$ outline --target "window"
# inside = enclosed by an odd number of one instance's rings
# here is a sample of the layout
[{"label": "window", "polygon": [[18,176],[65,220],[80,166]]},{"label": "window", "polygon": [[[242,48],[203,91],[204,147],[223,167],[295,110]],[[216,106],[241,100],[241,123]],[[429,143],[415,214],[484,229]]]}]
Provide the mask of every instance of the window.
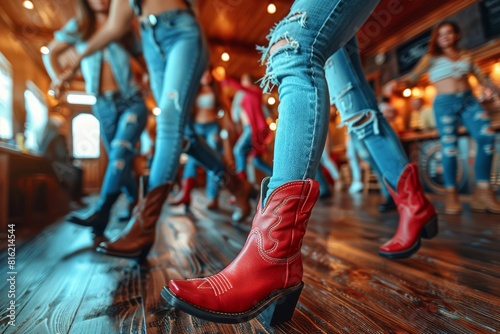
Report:
[{"label": "window", "polygon": [[26,148],[33,152],[40,152],[39,144],[41,143],[43,135],[48,119],[48,109],[44,94],[42,92],[33,82],[27,80],[26,84],[27,88],[24,93],[25,108],[26,112],[25,134],[26,138],[25,143]]},{"label": "window", "polygon": [[96,117],[90,114],[82,113],[73,118],[72,123],[73,149],[73,154],[74,158],[98,158],[100,155],[100,124]]}]

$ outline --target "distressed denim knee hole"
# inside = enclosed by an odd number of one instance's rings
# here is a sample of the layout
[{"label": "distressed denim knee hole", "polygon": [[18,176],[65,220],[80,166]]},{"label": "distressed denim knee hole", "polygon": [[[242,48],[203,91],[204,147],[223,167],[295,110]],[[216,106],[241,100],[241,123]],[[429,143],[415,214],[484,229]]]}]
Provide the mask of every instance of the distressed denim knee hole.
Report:
[{"label": "distressed denim knee hole", "polygon": [[481,134],[487,136],[493,136],[495,132],[494,131],[491,127],[492,126],[486,125],[484,125],[481,129]]},{"label": "distressed denim knee hole", "polygon": [[453,148],[445,148],[443,151],[444,155],[448,157],[453,157],[457,155],[457,149]]},{"label": "distressed denim knee hole", "polygon": [[114,162],[114,167],[118,170],[123,170],[125,167],[125,161],[123,159],[119,159]]},{"label": "distressed denim knee hole", "polygon": [[176,110],[181,112],[180,99],[178,91],[174,90],[175,91],[172,91],[167,94],[167,98],[174,101],[174,105]]},{"label": "distressed denim knee hole", "polygon": [[443,136],[442,139],[443,143],[456,143],[457,141],[457,137],[454,135],[445,135],[447,136]]},{"label": "distressed denim knee hole", "polygon": [[129,150],[133,151],[134,149],[132,145],[129,141],[116,139],[112,141],[111,146],[113,148],[125,148]]},{"label": "distressed denim knee hole", "polygon": [[133,124],[136,124],[138,120],[138,116],[136,114],[132,113],[128,113],[126,116],[126,123],[131,124],[129,123]]}]

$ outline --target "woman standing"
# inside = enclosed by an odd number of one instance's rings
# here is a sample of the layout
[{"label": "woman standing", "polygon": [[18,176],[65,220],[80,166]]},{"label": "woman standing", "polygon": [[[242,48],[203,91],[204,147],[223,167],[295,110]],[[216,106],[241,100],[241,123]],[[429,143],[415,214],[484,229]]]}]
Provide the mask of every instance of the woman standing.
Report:
[{"label": "woman standing", "polygon": [[468,131],[477,143],[477,149],[475,163],[476,188],[473,193],[471,205],[473,210],[484,211],[500,214],[500,204],[497,200],[493,191],[490,187],[490,179],[494,150],[494,132],[491,127],[488,115],[472,94],[467,75],[473,74],[481,84],[500,94],[500,88],[493,83],[481,70],[475,62],[471,54],[465,50],[460,49],[458,45],[461,37],[460,29],[455,22],[445,21],[436,26],[432,33],[428,54],[424,55],[412,72],[400,79],[390,83],[388,88],[393,89],[400,85],[404,87],[414,85],[424,72],[429,73],[429,79],[438,92],[433,106],[436,123],[440,136],[442,151],[444,181],[446,189],[445,212],[449,214],[459,214],[462,210],[456,188],[458,141],[457,129],[460,124],[464,124]]},{"label": "woman standing", "polygon": [[122,234],[110,242],[100,244],[97,250],[108,255],[145,259],[155,239],[156,225],[163,205],[170,191],[178,170],[180,154],[184,151],[193,157],[207,169],[213,172],[219,184],[226,187],[236,198],[236,208],[232,216],[233,221],[241,221],[250,213],[249,197],[252,190],[251,184],[239,179],[234,172],[226,169],[222,160],[194,131],[190,113],[194,100],[199,89],[200,79],[208,64],[208,56],[205,41],[197,20],[188,3],[182,0],[132,0],[130,6],[128,0],[112,0],[109,20],[90,40],[79,60],[99,50],[128,31],[135,12],[139,18],[144,54],[148,69],[152,91],[161,113],[157,117],[155,152],[148,180],[143,177],[140,187],[140,198],[133,216]]},{"label": "woman standing", "polygon": [[[120,194],[120,189],[124,190],[132,204],[137,200],[137,183],[133,174],[131,161],[136,154],[135,146],[145,126],[147,117],[147,110],[137,85],[134,81],[131,68],[131,50],[126,49],[123,43],[116,42],[109,45],[103,50],[81,60],[81,70],[85,80],[86,93],[96,96],[97,100],[92,109],[94,114],[100,122],[103,141],[108,154],[109,161],[101,188],[100,197],[94,212],[88,217],[84,218],[74,215],[70,216],[68,220],[73,223],[92,227],[96,244],[104,240],[104,231],[108,223],[111,209]],[[55,38],[49,46],[50,53],[44,57],[44,62],[55,86],[59,86],[61,82],[58,78],[63,75],[64,70],[59,64],[59,57],[67,50],[73,47],[79,52],[83,52],[90,37],[102,28],[108,18],[110,0],[77,0],[76,18],[72,19],[60,30],[55,33]]]},{"label": "woman standing", "polygon": [[[301,246],[311,212],[319,195],[318,184],[313,178],[319,165],[328,129],[329,108],[328,93],[324,67],[328,57],[337,52],[349,52],[350,48],[339,50],[348,42],[374,9],[379,1],[343,0],[296,0],[293,4],[289,15],[280,22],[269,36],[269,48],[263,48],[263,59],[267,59],[267,72],[263,83],[266,89],[278,84],[280,97],[279,120],[276,135],[273,174],[262,182],[261,196],[247,241],[238,256],[222,271],[212,276],[186,280],[171,280],[161,295],[173,306],[198,317],[216,322],[237,323],[246,321],[260,314],[272,325],[287,321],[291,318],[303,286],[303,269],[301,257]],[[380,116],[373,111],[361,113],[346,121],[350,132],[365,133],[365,144],[374,147],[388,142],[392,146],[384,151],[387,155],[378,157],[387,164],[397,164],[397,169],[391,166],[383,171],[401,208],[400,224],[395,236],[383,246],[381,255],[392,257],[408,257],[420,246],[420,236],[433,237],[437,232],[437,218],[433,208],[423,195],[415,167],[391,148],[401,144],[377,133],[377,122]],[[354,70],[363,71],[357,66],[352,66]],[[342,100],[339,93],[336,100]],[[384,123],[384,130],[390,125]]]},{"label": "woman standing", "polygon": [[234,154],[236,166],[236,171],[241,178],[246,179],[247,157],[251,156],[252,163],[255,167],[263,172],[266,176],[270,176],[272,172],[272,167],[265,162],[262,157],[266,150],[266,145],[271,131],[266,121],[264,110],[267,110],[263,104],[262,99],[262,90],[255,84],[251,76],[247,72],[241,76],[241,83],[232,78],[227,78],[220,83],[223,85],[227,85],[237,90],[233,100],[232,113],[233,121],[241,123],[242,132],[234,146]]}]

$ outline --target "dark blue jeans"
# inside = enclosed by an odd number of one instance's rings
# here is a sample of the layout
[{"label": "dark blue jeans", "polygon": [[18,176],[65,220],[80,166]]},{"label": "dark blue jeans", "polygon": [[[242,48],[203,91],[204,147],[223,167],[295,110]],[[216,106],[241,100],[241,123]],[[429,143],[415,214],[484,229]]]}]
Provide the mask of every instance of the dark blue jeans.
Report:
[{"label": "dark blue jeans", "polygon": [[[236,143],[233,150],[236,166],[236,172],[241,172],[246,170],[247,160],[248,156],[252,150],[252,135],[250,126],[247,125],[243,127],[243,131]],[[254,166],[268,176],[272,175],[272,167],[267,164],[260,156],[252,156],[252,162]]]},{"label": "dark blue jeans", "polygon": [[111,194],[118,193],[122,189],[128,197],[130,201],[134,201],[137,197],[138,190],[132,167],[132,160],[136,153],[136,145],[146,124],[148,112],[140,92],[137,92],[129,96],[125,96],[119,94],[112,97],[98,96],[96,103],[93,107],[93,112],[100,122],[101,131],[103,140],[108,156],[108,164],[101,189],[101,197]]},{"label": "dark blue jeans", "polygon": [[[212,149],[220,154],[222,150],[219,134],[220,127],[217,121],[206,123],[194,123],[194,130]],[[207,198],[214,199],[218,197],[219,191],[219,186],[216,177],[212,171],[207,170],[206,192]],[[183,179],[190,178],[195,178],[197,174],[196,169],[200,164],[193,158],[190,156],[184,166]]]}]

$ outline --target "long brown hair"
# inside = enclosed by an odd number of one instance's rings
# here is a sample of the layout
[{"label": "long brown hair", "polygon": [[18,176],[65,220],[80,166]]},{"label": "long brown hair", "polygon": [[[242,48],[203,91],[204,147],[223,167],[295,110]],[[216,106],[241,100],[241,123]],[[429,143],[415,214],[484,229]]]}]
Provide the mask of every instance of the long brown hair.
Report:
[{"label": "long brown hair", "polygon": [[452,21],[442,21],[436,26],[434,28],[431,35],[431,40],[429,46],[429,53],[433,56],[438,56],[443,54],[443,50],[442,49],[438,44],[438,39],[439,31],[442,27],[447,25],[452,27],[453,30],[455,34],[459,35],[459,36],[456,40],[453,46],[454,47],[456,48],[460,40],[461,30],[457,23],[456,23]]},{"label": "long brown hair", "polygon": [[96,29],[96,16],[94,12],[86,0],[78,0],[76,10],[76,18],[78,25],[78,30],[81,36],[82,40],[88,40],[94,33]]}]

